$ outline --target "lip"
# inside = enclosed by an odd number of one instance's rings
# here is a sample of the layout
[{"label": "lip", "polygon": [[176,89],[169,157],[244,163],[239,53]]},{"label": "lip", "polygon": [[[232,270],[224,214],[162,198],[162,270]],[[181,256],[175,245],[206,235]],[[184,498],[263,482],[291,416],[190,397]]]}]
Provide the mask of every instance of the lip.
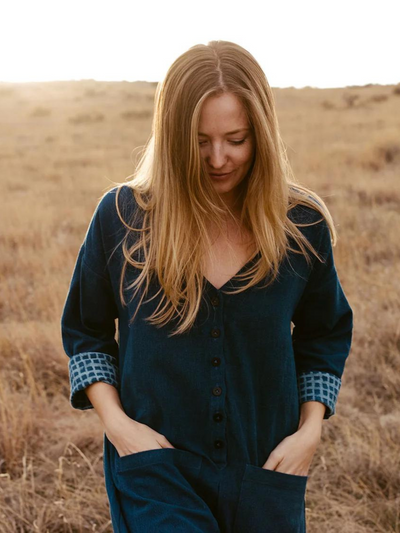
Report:
[{"label": "lip", "polygon": [[213,174],[211,173],[209,174],[211,178],[216,179],[223,179],[229,176],[234,172],[232,170],[231,172],[223,174]]}]

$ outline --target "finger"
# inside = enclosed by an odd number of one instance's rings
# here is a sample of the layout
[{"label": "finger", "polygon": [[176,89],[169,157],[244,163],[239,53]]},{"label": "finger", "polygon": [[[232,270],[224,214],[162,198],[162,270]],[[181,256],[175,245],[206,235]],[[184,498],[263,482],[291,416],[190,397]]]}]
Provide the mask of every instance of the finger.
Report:
[{"label": "finger", "polygon": [[275,470],[278,465],[279,465],[280,461],[276,459],[270,455],[265,463],[264,462],[263,468],[269,469],[271,470]]},{"label": "finger", "polygon": [[161,441],[157,441],[159,445],[163,448],[174,448],[174,446],[166,439],[159,440]]},{"label": "finger", "polygon": [[171,443],[167,442],[167,443],[162,446],[165,448],[175,448]]}]

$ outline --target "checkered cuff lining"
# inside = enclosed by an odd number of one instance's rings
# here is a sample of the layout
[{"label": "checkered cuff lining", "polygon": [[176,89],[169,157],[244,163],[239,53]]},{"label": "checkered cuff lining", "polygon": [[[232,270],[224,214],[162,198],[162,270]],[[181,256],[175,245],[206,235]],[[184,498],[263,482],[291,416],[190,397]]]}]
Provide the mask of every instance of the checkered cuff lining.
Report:
[{"label": "checkered cuff lining", "polygon": [[89,385],[95,382],[100,381],[110,384],[118,388],[119,380],[119,370],[116,363],[116,359],[108,354],[96,352],[88,352],[75,355],[71,357],[68,363],[70,380],[70,402],[73,408],[84,410],[94,408],[84,390]]},{"label": "checkered cuff lining", "polygon": [[299,375],[297,379],[298,383],[299,399],[300,403],[308,401],[318,401],[326,405],[324,420],[335,414],[335,407],[341,383],[341,379],[335,375],[327,372],[317,371],[313,372],[304,372]]}]

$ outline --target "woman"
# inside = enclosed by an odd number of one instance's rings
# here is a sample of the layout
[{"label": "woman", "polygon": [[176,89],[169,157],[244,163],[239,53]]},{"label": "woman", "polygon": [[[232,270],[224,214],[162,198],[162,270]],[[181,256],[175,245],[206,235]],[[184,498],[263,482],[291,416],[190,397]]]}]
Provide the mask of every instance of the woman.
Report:
[{"label": "woman", "polygon": [[[279,133],[272,92],[260,66],[249,52],[232,42],[216,41],[192,47],[174,62],[157,89],[152,134],[132,179],[106,192],[95,210],[77,259],[62,316],[63,345],[69,358],[72,407],[79,409],[95,408],[104,426],[104,471],[113,529],[118,532],[234,532],[305,533],[305,493],[309,468],[320,439],[322,420],[333,416],[352,335],[352,312],[339,281],[333,259],[336,232],[327,207],[318,195],[294,182]],[[118,343],[114,337],[118,318]]]}]

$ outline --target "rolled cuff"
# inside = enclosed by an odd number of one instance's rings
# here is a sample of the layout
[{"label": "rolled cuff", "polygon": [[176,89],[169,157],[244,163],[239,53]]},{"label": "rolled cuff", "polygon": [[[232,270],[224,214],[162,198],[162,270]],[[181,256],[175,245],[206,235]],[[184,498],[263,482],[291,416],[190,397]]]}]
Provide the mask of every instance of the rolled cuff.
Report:
[{"label": "rolled cuff", "polygon": [[335,414],[335,409],[338,396],[341,385],[341,379],[335,375],[328,372],[316,371],[311,372],[304,372],[297,376],[299,396],[299,402],[303,403],[307,401],[318,401],[324,404],[326,407],[324,419],[328,419]]},{"label": "rolled cuff", "polygon": [[84,389],[91,384],[95,382],[100,381],[111,384],[118,389],[119,383],[119,371],[115,358],[108,354],[97,352],[88,352],[75,355],[71,357],[68,364],[70,381],[70,401],[72,408],[83,410],[94,408],[84,390]]}]

